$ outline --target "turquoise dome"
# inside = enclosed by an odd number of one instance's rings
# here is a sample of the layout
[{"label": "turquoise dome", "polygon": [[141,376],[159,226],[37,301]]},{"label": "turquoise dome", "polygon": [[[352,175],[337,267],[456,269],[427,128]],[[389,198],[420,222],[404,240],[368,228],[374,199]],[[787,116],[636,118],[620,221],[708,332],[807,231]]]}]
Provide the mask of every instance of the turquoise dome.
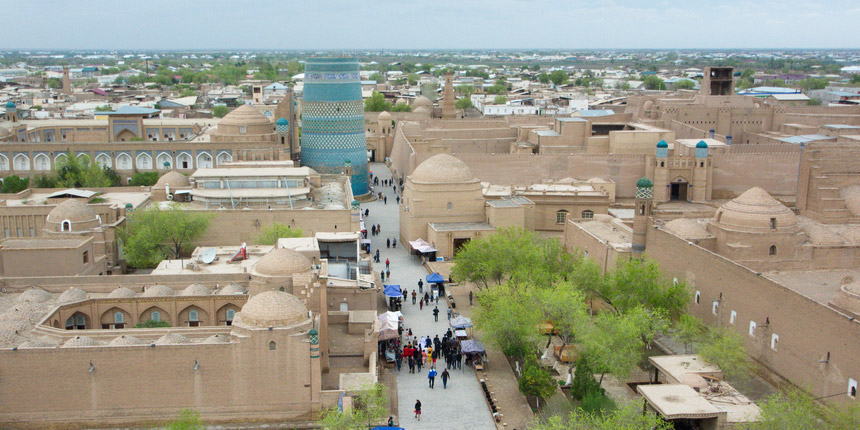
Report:
[{"label": "turquoise dome", "polygon": [[664,140],[662,140],[657,143],[657,148],[668,148],[668,145],[666,141]]},{"label": "turquoise dome", "polygon": [[707,143],[703,140],[701,140],[696,144],[696,148],[708,148],[708,147]]},{"label": "turquoise dome", "polygon": [[15,109],[16,107],[15,103],[11,101],[10,101],[6,103],[5,107],[8,109]]},{"label": "turquoise dome", "polygon": [[642,177],[637,181],[636,186],[639,188],[649,188],[653,187],[653,182],[649,179],[645,177]]},{"label": "turquoise dome", "polygon": [[285,118],[281,117],[276,121],[276,125],[288,125],[288,121]]}]

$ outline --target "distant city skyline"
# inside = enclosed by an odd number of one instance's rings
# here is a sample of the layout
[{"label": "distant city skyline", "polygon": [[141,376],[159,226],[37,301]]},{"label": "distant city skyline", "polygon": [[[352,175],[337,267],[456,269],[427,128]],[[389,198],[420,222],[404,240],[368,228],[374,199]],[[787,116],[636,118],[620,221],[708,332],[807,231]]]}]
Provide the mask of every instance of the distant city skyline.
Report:
[{"label": "distant city skyline", "polygon": [[73,2],[53,0],[18,2],[0,0],[10,24],[1,41],[0,49],[90,50],[241,50],[464,49],[858,49],[860,28],[849,23],[860,21],[860,3],[849,0],[794,0],[753,2],[726,0],[717,4],[704,0],[693,0],[682,2],[633,0],[583,1],[468,0],[415,3],[383,0],[362,3],[342,0],[301,3],[265,0],[209,1],[200,0],[131,2],[109,2],[86,0]]}]

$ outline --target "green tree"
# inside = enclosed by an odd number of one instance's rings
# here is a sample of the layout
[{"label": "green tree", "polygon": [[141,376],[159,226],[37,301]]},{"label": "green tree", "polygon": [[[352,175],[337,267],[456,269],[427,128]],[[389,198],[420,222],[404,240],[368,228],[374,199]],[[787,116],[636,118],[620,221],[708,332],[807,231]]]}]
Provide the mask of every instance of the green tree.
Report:
[{"label": "green tree", "polygon": [[507,97],[505,96],[503,96],[499,95],[501,96],[496,96],[494,99],[494,104],[501,105],[505,104],[507,101]]},{"label": "green tree", "polygon": [[645,346],[652,341],[656,333],[666,329],[668,325],[660,312],[649,311],[641,306],[630,310],[623,314],[612,312],[604,312],[597,315],[593,320],[593,326],[586,330],[582,337],[584,353],[596,371],[601,372],[600,384],[605,373],[610,373],[621,379],[627,378],[641,359]]},{"label": "green tree", "polygon": [[587,394],[603,391],[599,384],[594,378],[594,372],[589,363],[587,356],[582,355],[576,362],[574,376],[571,385],[570,395],[575,399],[582,400]]},{"label": "green tree", "polygon": [[529,424],[528,430],[670,430],[674,427],[670,422],[664,421],[658,416],[654,414],[642,413],[644,405],[640,402],[632,402],[617,409],[600,414],[589,413],[581,409],[573,411],[568,416],[555,415],[545,419],[541,419]]},{"label": "green tree", "polygon": [[229,109],[227,106],[223,105],[214,105],[211,110],[213,117],[220,118],[224,117],[228,112],[229,114]]},{"label": "green tree", "polygon": [[57,184],[56,183],[56,179],[53,177],[43,173],[39,175],[34,178],[34,184],[35,188],[55,188]]},{"label": "green tree", "polygon": [[808,100],[808,105],[811,106],[818,106],[822,105],[822,100],[819,98],[810,98],[809,102]]},{"label": "green tree", "polygon": [[478,304],[474,314],[475,326],[479,328],[487,340],[501,349],[503,353],[518,360],[534,355],[536,351],[539,338],[537,326],[541,321],[542,316],[539,310],[533,306],[523,306],[522,303],[531,303],[533,298],[530,290],[519,288],[514,288],[509,283],[492,288],[480,291],[477,296]]},{"label": "green tree", "polygon": [[196,95],[198,93],[194,90],[189,88],[185,88],[187,89],[183,89],[180,93],[180,97],[187,97]]},{"label": "green tree", "polygon": [[548,84],[551,80],[550,75],[549,75],[546,73],[540,73],[542,74],[538,75],[538,81],[543,84]]},{"label": "green tree", "polygon": [[375,73],[370,76],[370,80],[373,80],[377,82],[377,83],[381,83],[385,82],[385,78],[382,74],[377,72],[378,73]]},{"label": "green tree", "polygon": [[703,336],[707,333],[707,330],[703,323],[697,318],[688,314],[683,314],[680,317],[674,328],[673,337],[684,345],[685,349],[685,353],[690,353],[694,343],[702,340]]},{"label": "green tree", "polygon": [[601,299],[615,310],[623,313],[630,309],[642,306],[650,309],[663,311],[674,319],[678,318],[685,309],[690,298],[690,291],[683,282],[668,281],[662,274],[656,261],[648,259],[631,259],[619,262],[615,270],[606,276],[605,282],[598,282],[592,286],[585,286],[589,294]]},{"label": "green tree", "polygon": [[364,430],[383,423],[388,414],[387,402],[389,397],[387,387],[379,382],[374,385],[362,388],[355,399],[351,411],[340,411],[338,407],[326,409],[321,414],[319,422],[322,429]]},{"label": "green tree", "polygon": [[95,112],[110,112],[114,110],[108,105],[100,105],[102,106],[98,106],[95,108]]},{"label": "green tree", "polygon": [[769,79],[764,82],[764,86],[779,87],[786,87],[788,86],[784,80],[780,79]]},{"label": "green tree", "polygon": [[550,81],[556,86],[561,85],[567,83],[569,77],[567,72],[560,70],[556,70],[551,73],[549,77]]},{"label": "green tree", "polygon": [[162,260],[169,257],[176,259],[197,239],[205,233],[212,219],[212,215],[191,210],[178,209],[174,207],[167,209],[153,208],[137,211],[129,215],[126,227],[122,233],[123,249],[127,260],[131,266],[140,268],[153,267]]},{"label": "green tree", "polygon": [[200,419],[199,414],[188,409],[181,411],[178,417],[173,420],[165,424],[165,430],[203,430],[204,426]]},{"label": "green tree", "polygon": [[30,178],[22,178],[16,175],[11,175],[6,177],[2,181],[2,186],[0,186],[0,192],[7,194],[12,194],[17,193],[24,190],[28,188]]},{"label": "green tree", "polygon": [[398,103],[394,105],[393,105],[391,109],[391,112],[411,112],[411,106],[405,103]]},{"label": "green tree", "polygon": [[157,328],[172,327],[167,321],[160,321],[146,320],[148,321],[137,323],[133,328]]},{"label": "green tree", "polygon": [[501,84],[497,83],[487,89],[487,93],[490,94],[502,94],[507,92],[507,86],[503,83]]},{"label": "green tree", "polygon": [[274,223],[265,227],[264,227],[255,239],[255,243],[261,245],[276,245],[278,238],[293,238],[302,237],[303,231],[299,228],[293,228],[285,224],[279,223]]},{"label": "green tree", "polygon": [[367,112],[375,112],[390,111],[392,107],[391,103],[385,100],[384,94],[374,91],[371,96],[365,100],[365,105],[364,110]]},{"label": "green tree", "polygon": [[693,81],[684,79],[686,80],[680,80],[675,83],[673,87],[673,88],[677,90],[686,89],[691,89],[695,88],[695,84]]},{"label": "green tree", "polygon": [[[811,397],[797,389],[792,389],[784,393],[778,393],[768,397],[764,402],[760,404],[761,411],[758,422],[748,423],[740,427],[745,430],[801,430],[812,429],[825,430],[837,427],[830,427],[825,420],[826,416],[825,409],[815,402]],[[860,422],[856,422],[854,427],[844,427],[844,429],[856,429]]]},{"label": "green tree", "polygon": [[666,88],[665,82],[659,77],[654,75],[649,75],[643,79],[643,85],[646,89],[651,90],[665,90]]},{"label": "green tree", "polygon": [[456,87],[455,86],[455,91],[466,98],[469,98],[475,91],[473,86],[471,85],[460,85]]},{"label": "green tree", "polygon": [[618,81],[616,84],[616,89],[623,90],[630,90],[630,85],[628,81]]},{"label": "green tree", "polygon": [[570,282],[560,282],[549,288],[539,288],[533,294],[535,304],[546,321],[551,321],[562,342],[562,347],[574,342],[577,332],[588,324],[589,316],[583,292]]},{"label": "green tree", "polygon": [[860,73],[855,73],[850,76],[849,81],[850,83],[855,84],[860,83]]},{"label": "green tree", "polygon": [[547,370],[544,370],[535,360],[531,359],[526,361],[521,375],[518,381],[518,385],[520,392],[528,396],[536,397],[538,408],[540,404],[540,399],[546,399],[552,396],[556,391],[558,385]]},{"label": "green tree", "polygon": [[134,186],[152,186],[158,181],[159,175],[155,170],[150,172],[135,172],[132,176],[129,182],[129,185]]},{"label": "green tree", "polygon": [[77,156],[69,150],[65,155],[55,163],[54,170],[56,178],[56,185],[60,187],[72,188],[79,187],[86,187],[95,188],[112,186],[112,180],[107,174],[106,170],[91,160],[88,155]]},{"label": "green tree", "polygon": [[709,329],[700,341],[697,351],[700,356],[706,361],[716,365],[721,369],[726,377],[731,379],[744,377],[752,371],[752,361],[745,351],[745,339],[733,328],[714,327]]},{"label": "green tree", "polygon": [[466,97],[460,99],[455,102],[455,108],[465,110],[470,108],[474,106],[470,98]]},{"label": "green tree", "polygon": [[54,89],[58,89],[62,88],[62,82],[60,78],[48,78],[47,83],[48,88]]}]

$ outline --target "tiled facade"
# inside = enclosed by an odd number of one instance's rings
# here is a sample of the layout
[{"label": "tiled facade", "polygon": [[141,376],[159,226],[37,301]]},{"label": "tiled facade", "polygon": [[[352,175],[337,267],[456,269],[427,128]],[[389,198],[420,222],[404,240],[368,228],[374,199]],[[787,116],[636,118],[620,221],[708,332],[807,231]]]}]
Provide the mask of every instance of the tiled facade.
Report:
[{"label": "tiled facade", "polygon": [[349,171],[354,195],[363,195],[368,193],[367,145],[364,127],[364,116],[359,73],[359,65],[355,59],[341,58],[321,58],[307,60],[303,105],[301,155],[302,165],[310,167],[323,174],[340,174]]}]

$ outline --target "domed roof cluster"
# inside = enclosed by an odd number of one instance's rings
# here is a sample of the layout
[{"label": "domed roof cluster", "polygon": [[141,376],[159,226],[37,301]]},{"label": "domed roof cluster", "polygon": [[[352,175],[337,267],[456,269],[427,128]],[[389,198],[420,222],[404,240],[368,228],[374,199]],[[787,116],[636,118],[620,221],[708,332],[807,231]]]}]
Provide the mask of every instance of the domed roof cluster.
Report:
[{"label": "domed roof cluster", "polygon": [[232,283],[220,289],[214,294],[219,295],[225,295],[244,294],[246,291],[246,289],[235,283]]},{"label": "domed roof cluster", "polygon": [[127,335],[122,335],[116,338],[115,338],[109,342],[109,346],[121,346],[138,345],[142,345],[147,343],[142,340],[133,336]]},{"label": "domed roof cluster", "polygon": [[56,347],[57,345],[56,341],[48,338],[41,337],[39,338],[32,338],[23,343],[17,346],[20,348],[47,348]]},{"label": "domed roof cluster", "polygon": [[137,294],[132,290],[128,288],[124,287],[119,287],[109,293],[108,296],[110,298],[126,298],[135,297]]},{"label": "domed roof cluster", "polygon": [[184,289],[179,295],[182,296],[206,296],[212,293],[210,289],[200,284],[192,284]]},{"label": "domed roof cluster", "polygon": [[234,324],[254,328],[282,327],[296,324],[309,318],[307,308],[301,300],[290,294],[278,291],[266,291],[250,298],[237,315]]},{"label": "domed roof cluster", "polygon": [[292,249],[282,248],[276,248],[261,258],[254,267],[254,273],[265,276],[290,276],[296,273],[306,272],[311,270],[312,264],[310,260],[302,254]]},{"label": "domed roof cluster", "polygon": [[687,240],[701,239],[705,239],[713,237],[713,235],[709,233],[704,225],[693,219],[685,218],[677,218],[666,223],[664,227],[671,232],[680,237]]},{"label": "domed roof cluster", "polygon": [[29,322],[30,325],[35,324],[40,321],[51,308],[48,304],[31,302],[24,301],[16,304],[6,311],[0,316],[0,320],[14,319],[15,320],[23,320]]},{"label": "domed roof cluster", "polygon": [[468,166],[460,160],[448,154],[439,154],[429,158],[420,164],[412,173],[411,178],[414,182],[437,183],[465,183],[477,181]]},{"label": "domed roof cluster", "polygon": [[98,226],[100,223],[94,210],[80,199],[68,199],[58,205],[47,214],[46,224],[51,225],[54,231],[62,231],[61,223],[66,220],[71,222],[73,231],[78,231]]},{"label": "domed roof cluster", "polygon": [[70,287],[59,296],[57,302],[61,304],[66,303],[70,303],[85,300],[87,296],[86,292],[76,288]]},{"label": "domed roof cluster", "polygon": [[27,340],[13,331],[11,331],[4,329],[0,329],[0,347],[13,347]]},{"label": "domed roof cluster", "polygon": [[432,107],[432,101],[426,97],[422,95],[417,97],[416,97],[412,104],[413,111],[419,107],[423,107],[428,109]]},{"label": "domed roof cluster", "polygon": [[271,125],[271,121],[255,108],[247,104],[243,104],[223,117],[219,124],[220,125],[250,126],[251,125]]},{"label": "domed roof cluster", "polygon": [[753,187],[734,199],[724,204],[716,213],[714,221],[721,225],[726,226],[759,231],[787,231],[797,229],[797,218],[791,210],[779,202],[764,190],[758,187]]},{"label": "domed roof cluster", "polygon": [[86,336],[76,336],[68,340],[60,348],[82,347],[95,346],[99,346],[103,344],[99,341]]},{"label": "domed roof cluster", "polygon": [[230,343],[230,337],[226,335],[215,334],[204,339],[198,343],[205,344],[215,344]]},{"label": "domed roof cluster", "polygon": [[161,176],[153,187],[158,188],[164,188],[168,185],[172,188],[178,188],[189,187],[190,185],[189,179],[184,175],[178,172],[170,171]]},{"label": "domed roof cluster", "polygon": [[153,343],[156,345],[185,344],[195,343],[192,339],[175,333],[168,333],[158,339]]},{"label": "domed roof cluster", "polygon": [[141,295],[141,297],[154,297],[173,296],[175,295],[175,291],[169,287],[162,285],[155,285],[146,289]]},{"label": "domed roof cluster", "polygon": [[51,294],[43,290],[35,288],[30,288],[24,292],[17,297],[16,301],[20,303],[25,302],[39,303],[43,303],[51,299]]}]

